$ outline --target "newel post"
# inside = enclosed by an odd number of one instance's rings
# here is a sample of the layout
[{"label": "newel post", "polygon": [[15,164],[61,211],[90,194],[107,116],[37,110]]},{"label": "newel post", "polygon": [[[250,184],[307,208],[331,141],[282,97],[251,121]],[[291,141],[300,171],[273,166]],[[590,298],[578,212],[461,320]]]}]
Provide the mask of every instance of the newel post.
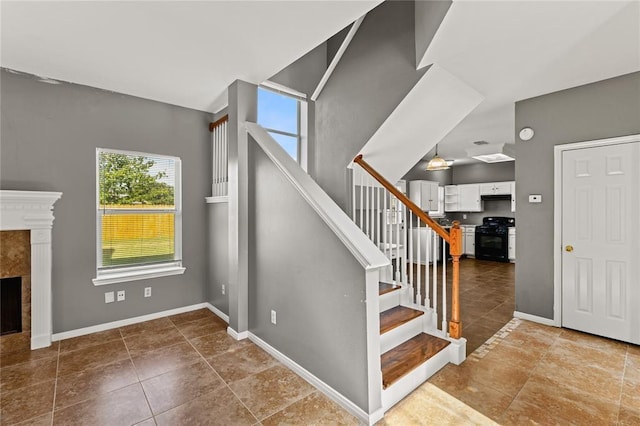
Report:
[{"label": "newel post", "polygon": [[452,310],[451,319],[449,323],[449,331],[450,337],[457,339],[461,338],[462,334],[462,325],[460,319],[459,283],[459,261],[462,254],[462,232],[459,221],[454,221],[450,233],[450,253],[453,259],[452,268]]}]

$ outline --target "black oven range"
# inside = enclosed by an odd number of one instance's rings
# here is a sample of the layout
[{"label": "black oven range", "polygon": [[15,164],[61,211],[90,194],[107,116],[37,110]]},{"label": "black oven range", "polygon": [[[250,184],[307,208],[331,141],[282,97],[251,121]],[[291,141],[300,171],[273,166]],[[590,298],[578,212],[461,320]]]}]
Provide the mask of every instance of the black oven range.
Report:
[{"label": "black oven range", "polygon": [[508,217],[484,217],[482,225],[476,226],[475,231],[475,255],[476,259],[497,261],[504,262],[509,262],[508,253],[508,232],[509,228],[515,226],[515,219]]}]

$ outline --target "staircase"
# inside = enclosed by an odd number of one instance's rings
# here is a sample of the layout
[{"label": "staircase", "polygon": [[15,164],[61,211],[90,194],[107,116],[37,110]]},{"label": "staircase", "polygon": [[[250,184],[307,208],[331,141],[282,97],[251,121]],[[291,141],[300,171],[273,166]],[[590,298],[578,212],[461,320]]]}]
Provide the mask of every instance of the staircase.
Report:
[{"label": "staircase", "polygon": [[[430,377],[450,362],[460,364],[465,358],[466,340],[460,337],[458,290],[458,249],[461,242],[458,228],[449,232],[440,227],[409,200],[395,187],[378,174],[360,156],[355,161],[361,168],[354,168],[353,205],[353,220],[393,263],[379,284],[380,363],[382,374],[382,407],[385,412],[423,383]],[[448,241],[452,244],[451,251],[454,255],[449,281],[447,275],[446,246]],[[415,232],[428,235],[427,243],[412,236]],[[452,306],[451,322],[447,321],[447,306]]]}]

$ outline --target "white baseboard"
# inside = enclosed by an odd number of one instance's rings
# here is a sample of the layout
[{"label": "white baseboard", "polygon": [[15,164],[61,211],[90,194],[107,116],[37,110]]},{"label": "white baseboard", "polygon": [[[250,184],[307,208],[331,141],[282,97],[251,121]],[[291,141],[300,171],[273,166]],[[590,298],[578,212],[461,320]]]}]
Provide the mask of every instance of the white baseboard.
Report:
[{"label": "white baseboard", "polygon": [[187,306],[135,317],[92,326],[54,334],[50,337],[52,341],[57,341],[85,335],[117,328],[129,325],[178,314],[192,311],[204,308],[209,308],[208,303],[201,303],[193,305]]},{"label": "white baseboard", "polygon": [[556,327],[554,320],[542,317],[529,314],[516,311],[514,311],[513,316],[516,318],[522,319],[530,321],[549,326],[553,326]]},{"label": "white baseboard", "polygon": [[51,346],[51,335],[47,334],[43,335],[35,336],[32,335],[31,340],[31,350],[33,350],[47,347]]},{"label": "white baseboard", "polygon": [[249,332],[249,339],[257,345],[304,379],[320,391],[329,398],[366,424],[373,424],[384,417],[384,411],[381,409],[369,415],[363,410],[337,391],[324,382],[307,370],[298,364],[254,334]]},{"label": "white baseboard", "polygon": [[227,329],[227,333],[236,340],[239,341],[239,340],[243,340],[249,337],[249,333],[248,331],[244,331],[239,333],[233,329],[229,326]]},{"label": "white baseboard", "polygon": [[207,308],[212,312],[222,319],[228,324],[229,322],[229,316],[214,306],[210,303],[206,303]]}]

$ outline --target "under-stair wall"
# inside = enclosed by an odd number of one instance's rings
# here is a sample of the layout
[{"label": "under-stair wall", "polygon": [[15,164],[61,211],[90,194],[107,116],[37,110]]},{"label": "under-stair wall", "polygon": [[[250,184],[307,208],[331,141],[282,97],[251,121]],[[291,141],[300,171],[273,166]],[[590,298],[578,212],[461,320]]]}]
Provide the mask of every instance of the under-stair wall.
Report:
[{"label": "under-stair wall", "polygon": [[379,272],[388,266],[388,261],[345,214],[259,125],[245,123],[250,134],[248,148],[248,224],[249,338],[286,363],[366,423],[381,415],[378,288]]}]

